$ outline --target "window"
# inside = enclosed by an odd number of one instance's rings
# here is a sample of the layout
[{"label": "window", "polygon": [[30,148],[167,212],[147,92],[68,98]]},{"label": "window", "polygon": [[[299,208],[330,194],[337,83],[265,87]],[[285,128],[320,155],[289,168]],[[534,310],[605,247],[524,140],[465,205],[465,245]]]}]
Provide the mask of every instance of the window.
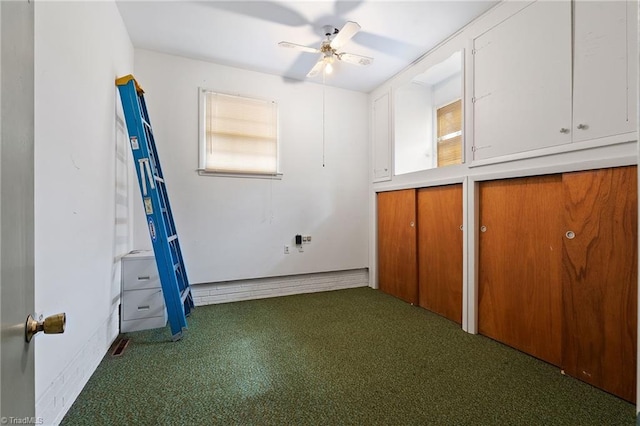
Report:
[{"label": "window", "polygon": [[462,122],[461,99],[437,109],[437,155],[438,167],[455,164],[460,164],[462,161]]},{"label": "window", "polygon": [[270,177],[279,176],[278,151],[278,117],[276,102],[218,93],[206,90],[200,90],[200,172],[204,174],[261,176]]}]

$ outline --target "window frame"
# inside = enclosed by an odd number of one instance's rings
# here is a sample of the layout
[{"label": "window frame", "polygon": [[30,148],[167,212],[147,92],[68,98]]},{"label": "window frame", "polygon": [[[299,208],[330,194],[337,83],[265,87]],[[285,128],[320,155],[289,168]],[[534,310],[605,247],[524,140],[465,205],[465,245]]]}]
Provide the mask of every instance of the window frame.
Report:
[{"label": "window frame", "polygon": [[[199,175],[204,176],[232,177],[239,178],[276,179],[282,179],[283,174],[281,170],[281,148],[280,125],[280,113],[279,104],[275,100],[234,93],[228,93],[207,88],[199,87],[198,92],[198,166],[197,171]],[[268,172],[263,173],[259,172],[241,171],[236,172],[226,171],[215,171],[206,169],[207,157],[207,148],[206,127],[207,123],[206,114],[206,100],[209,93],[242,98],[258,101],[269,102],[276,104],[276,171],[272,173]]]},{"label": "window frame", "polygon": [[[464,150],[465,146],[464,131],[464,104],[463,97],[458,97],[451,101],[438,106],[433,109],[433,149],[435,154],[434,159],[435,163],[434,168],[453,166],[464,164]],[[449,133],[438,138],[439,128],[438,112],[442,109],[450,106],[460,101],[460,130],[455,132]],[[458,163],[439,165],[440,157],[438,154],[439,143],[449,140],[460,136],[460,162]]]}]

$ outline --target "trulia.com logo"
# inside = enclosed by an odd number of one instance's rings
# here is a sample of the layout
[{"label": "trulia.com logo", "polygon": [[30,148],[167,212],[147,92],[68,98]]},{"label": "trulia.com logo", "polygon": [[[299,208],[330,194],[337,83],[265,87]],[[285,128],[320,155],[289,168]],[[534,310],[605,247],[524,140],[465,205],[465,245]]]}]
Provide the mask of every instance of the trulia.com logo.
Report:
[{"label": "trulia.com logo", "polygon": [[0,423],[4,425],[5,424],[13,425],[13,424],[36,425],[44,424],[44,420],[40,417],[13,417],[0,417]]}]

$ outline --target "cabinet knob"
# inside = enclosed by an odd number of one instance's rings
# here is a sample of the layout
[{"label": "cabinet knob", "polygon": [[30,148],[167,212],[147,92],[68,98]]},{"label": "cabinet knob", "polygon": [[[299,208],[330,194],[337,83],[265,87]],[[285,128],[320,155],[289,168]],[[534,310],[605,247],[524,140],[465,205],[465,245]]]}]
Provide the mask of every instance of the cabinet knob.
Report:
[{"label": "cabinet knob", "polygon": [[415,225],[414,221],[411,221],[410,223],[410,227],[414,227]]},{"label": "cabinet knob", "polygon": [[487,231],[487,227],[483,225],[483,226],[480,227],[480,231],[484,233],[485,232]]},{"label": "cabinet knob", "polygon": [[565,235],[567,239],[574,239],[576,235],[575,234],[573,231],[567,231]]},{"label": "cabinet knob", "polygon": [[567,128],[561,128],[560,131],[560,133],[566,134],[570,132],[571,131]]},{"label": "cabinet knob", "polygon": [[460,225],[459,227],[460,231],[463,231],[464,227],[463,229],[463,225]]},{"label": "cabinet knob", "polygon": [[584,130],[588,129],[589,126],[586,124],[578,124],[577,129]]}]

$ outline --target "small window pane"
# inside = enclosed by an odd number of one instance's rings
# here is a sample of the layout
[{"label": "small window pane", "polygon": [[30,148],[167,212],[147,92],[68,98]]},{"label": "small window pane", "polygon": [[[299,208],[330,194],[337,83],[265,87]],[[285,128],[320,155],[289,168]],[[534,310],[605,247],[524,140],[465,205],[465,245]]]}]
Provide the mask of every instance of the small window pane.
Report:
[{"label": "small window pane", "polygon": [[208,172],[259,174],[274,175],[278,173],[278,131],[277,106],[275,102],[229,95],[211,92],[204,92],[204,134],[205,154],[204,169]]},{"label": "small window pane", "polygon": [[437,110],[437,151],[438,167],[449,165],[458,164],[462,163],[462,118],[461,99],[452,103],[442,107]]}]

